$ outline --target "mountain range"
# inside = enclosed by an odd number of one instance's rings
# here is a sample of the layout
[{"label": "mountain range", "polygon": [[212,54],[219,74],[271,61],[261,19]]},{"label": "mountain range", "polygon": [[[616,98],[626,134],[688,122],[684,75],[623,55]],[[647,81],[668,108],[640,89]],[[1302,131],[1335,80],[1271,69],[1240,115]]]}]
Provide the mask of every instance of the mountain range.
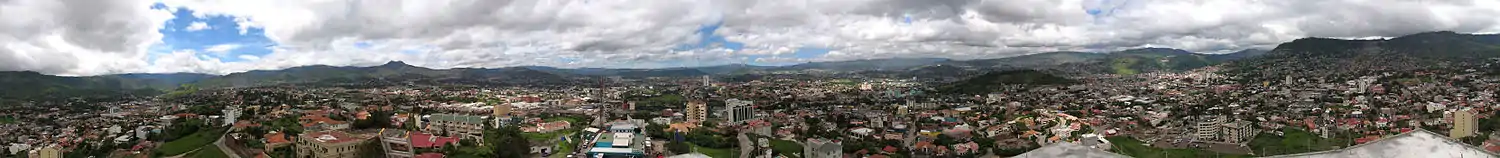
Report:
[{"label": "mountain range", "polygon": [[[1445,60],[1475,61],[1500,56],[1500,35],[1478,35],[1447,32],[1430,32],[1399,37],[1387,40],[1348,40],[1321,38],[1304,38],[1281,44],[1271,50],[1245,50],[1227,54],[1204,54],[1169,48],[1145,48],[1103,53],[1083,52],[1048,52],[993,59],[959,60],[936,58],[898,58],[806,63],[786,66],[762,66],[739,64],[699,67],[648,69],[568,68],[530,66],[495,68],[471,68],[433,69],[414,66],[398,61],[371,67],[348,67],[317,65],[296,67],[278,70],[260,70],[220,75],[182,73],[168,74],[128,74],[76,77],[51,76],[33,72],[0,72],[0,88],[0,96],[32,96],[22,94],[47,94],[39,92],[110,91],[127,91],[168,90],[183,84],[193,84],[203,87],[239,87],[282,84],[329,83],[378,83],[391,84],[437,82],[451,83],[528,84],[572,83],[570,79],[613,76],[626,78],[669,77],[689,77],[709,75],[750,75],[783,72],[838,72],[862,74],[880,74],[899,77],[950,76],[973,76],[996,70],[1051,69],[1061,72],[1092,74],[1133,74],[1158,71],[1179,71],[1229,63],[1241,70],[1258,69],[1275,69],[1283,67],[1333,69],[1341,65],[1320,66],[1297,62],[1328,62],[1335,59],[1380,60],[1436,59]],[[1411,60],[1410,65],[1433,60]]]}]

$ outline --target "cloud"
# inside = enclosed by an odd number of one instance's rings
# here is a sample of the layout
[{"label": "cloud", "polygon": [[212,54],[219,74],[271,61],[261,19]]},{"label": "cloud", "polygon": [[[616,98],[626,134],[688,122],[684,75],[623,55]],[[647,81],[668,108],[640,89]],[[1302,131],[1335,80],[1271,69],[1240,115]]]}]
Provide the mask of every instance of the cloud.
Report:
[{"label": "cloud", "polygon": [[27,0],[0,0],[0,71],[36,71],[48,74],[69,75],[87,75],[113,73],[138,72],[145,64],[146,49],[154,42],[161,38],[161,34],[156,32],[160,27],[162,22],[170,18],[170,14],[148,8],[152,1],[142,0],[76,1]]},{"label": "cloud", "polygon": [[239,55],[238,58],[245,60],[259,60],[260,58],[256,56],[248,55]]},{"label": "cloud", "polygon": [[210,29],[213,27],[209,26],[206,22],[192,22],[190,25],[185,28],[185,30],[191,32],[193,31],[197,31],[206,29]]},{"label": "cloud", "polygon": [[[57,2],[37,0],[9,0],[0,4],[0,52],[1,70],[35,70],[53,74],[95,74],[148,71],[184,71],[222,73],[311,65],[370,66],[396,59],[419,66],[438,68],[537,65],[575,67],[641,67],[741,63],[761,61],[794,62],[900,57],[991,58],[1050,51],[1106,51],[1142,47],[1171,47],[1203,52],[1219,52],[1268,47],[1302,37],[1390,37],[1414,33],[1445,30],[1473,33],[1500,32],[1500,4],[1498,0],[1328,0],[1318,1],[1282,0],[869,0],[435,0],[412,1],[390,0],[327,1],[285,0],[233,1],[215,0],[160,0],[170,8],[183,7],[205,15],[233,17],[243,35],[253,28],[263,29],[272,51],[253,60],[230,62],[192,58],[175,59],[181,50],[148,55],[145,48],[160,39],[161,13],[146,8],[150,1],[110,1],[106,3]],[[733,42],[739,50],[709,47],[686,50],[674,49],[705,40]],[[827,48],[825,55],[785,56],[803,48]],[[711,36],[701,36],[700,27],[721,23]],[[98,58],[99,54],[119,56],[114,58]],[[194,67],[190,69],[165,68],[171,66]]]},{"label": "cloud", "polygon": [[241,47],[243,45],[237,44],[218,44],[220,45],[215,45],[205,48],[204,49],[205,52],[220,53],[225,53],[236,49]]}]

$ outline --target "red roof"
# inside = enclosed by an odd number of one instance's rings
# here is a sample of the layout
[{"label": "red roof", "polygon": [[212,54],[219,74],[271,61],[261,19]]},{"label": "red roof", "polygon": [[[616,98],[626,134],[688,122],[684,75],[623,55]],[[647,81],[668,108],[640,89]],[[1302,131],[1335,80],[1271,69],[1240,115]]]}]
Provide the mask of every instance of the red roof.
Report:
[{"label": "red roof", "polygon": [[411,132],[409,135],[411,141],[411,145],[416,148],[421,148],[440,147],[444,144],[458,144],[459,138],[452,137],[448,137],[434,136],[433,135],[419,132]]},{"label": "red roof", "polygon": [[291,141],[286,139],[283,133],[272,133],[270,134],[265,134],[264,136],[267,140],[267,144],[287,143]]},{"label": "red roof", "polygon": [[882,149],[882,150],[888,153],[893,153],[897,152],[898,149],[894,147],[890,146],[887,146]]},{"label": "red roof", "polygon": [[258,124],[245,120],[240,120],[233,124],[233,127],[238,128],[254,127],[258,127],[262,125]]},{"label": "red roof", "polygon": [[302,125],[305,127],[311,127],[318,124],[318,123],[333,124],[343,124],[346,122],[331,119],[331,118],[315,115],[306,115],[300,118],[303,122]]}]

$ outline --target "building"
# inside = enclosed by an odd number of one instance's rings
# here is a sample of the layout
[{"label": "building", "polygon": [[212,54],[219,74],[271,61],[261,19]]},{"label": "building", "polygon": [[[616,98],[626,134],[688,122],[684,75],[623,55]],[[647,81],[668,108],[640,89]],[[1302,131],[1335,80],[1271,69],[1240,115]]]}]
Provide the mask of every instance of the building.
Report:
[{"label": "building", "polygon": [[1220,126],[1223,122],[1222,116],[1210,115],[1205,116],[1199,116],[1197,119],[1199,120],[1194,124],[1195,130],[1193,137],[1199,140],[1215,140],[1219,134]]},{"label": "building", "polygon": [[431,134],[394,129],[383,129],[380,133],[381,147],[387,158],[413,158],[417,156],[414,151],[421,149],[435,149],[440,148],[445,145],[450,145],[455,146],[459,145],[460,138],[450,137],[435,136]]},{"label": "building", "polygon": [[701,76],[702,83],[704,87],[712,87],[712,80],[710,76],[704,75],[706,76]]},{"label": "building", "polygon": [[224,115],[223,117],[224,125],[230,125],[234,124],[237,120],[237,118],[241,115],[241,111],[238,107],[230,106],[225,109],[221,110],[222,111]]},{"label": "building", "polygon": [[1015,158],[1060,158],[1064,157],[1071,158],[1129,158],[1129,156],[1119,154],[1070,142],[1062,142],[1060,143],[1053,143],[1012,157]]},{"label": "building", "polygon": [[1222,141],[1230,143],[1238,143],[1247,142],[1254,138],[1255,134],[1257,133],[1254,127],[1252,122],[1243,120],[1235,121],[1223,124],[1223,129],[1220,129]]},{"label": "building", "polygon": [[1472,136],[1477,133],[1478,121],[1476,117],[1475,113],[1470,110],[1465,109],[1453,112],[1453,128],[1451,128],[1449,133],[1449,137],[1454,139]]},{"label": "building", "polygon": [[815,139],[808,139],[804,147],[803,151],[804,157],[811,158],[836,158],[843,157],[842,152],[842,144],[837,140]]},{"label": "building", "polygon": [[63,154],[61,147],[55,144],[53,144],[46,147],[42,148],[37,151],[36,152],[34,156],[31,157],[35,158],[61,158]]},{"label": "building", "polygon": [[1376,157],[1425,158],[1446,157],[1495,157],[1500,156],[1496,154],[1480,148],[1466,144],[1457,140],[1446,138],[1438,134],[1419,128],[1417,128],[1409,132],[1383,138],[1370,142],[1340,149],[1296,154],[1265,156],[1269,158],[1312,158],[1335,157],[1357,157],[1361,158]]},{"label": "building", "polygon": [[512,105],[508,103],[503,103],[505,104],[499,104],[493,105],[493,116],[498,118],[499,117],[509,117],[511,114],[512,109]]},{"label": "building", "polygon": [[368,156],[360,155],[360,150],[361,146],[369,142],[371,137],[360,135],[346,133],[339,131],[326,131],[324,132],[313,132],[305,133],[297,137],[296,153],[298,157],[338,158],[362,158]]},{"label": "building", "polygon": [[166,115],[159,118],[158,119],[162,125],[162,127],[172,127],[172,124],[178,117],[174,115]]},{"label": "building", "polygon": [[277,132],[276,131],[272,131],[262,137],[266,140],[264,140],[264,148],[265,152],[270,153],[275,151],[275,149],[283,147],[290,146],[292,142],[286,134]]},{"label": "building", "polygon": [[483,125],[488,119],[482,116],[451,114],[435,114],[427,117],[430,123],[427,127],[425,132],[442,134],[446,136],[450,136],[476,140],[482,140]]},{"label": "building", "polygon": [[731,124],[738,124],[755,118],[755,108],[752,101],[746,101],[735,99],[729,99],[725,101],[728,112],[727,119]]},{"label": "building", "polygon": [[613,122],[609,130],[596,135],[593,141],[593,147],[586,152],[588,158],[605,158],[603,157],[616,158],[620,157],[629,158],[641,158],[645,157],[646,146],[647,138],[644,134],[639,132],[637,124],[626,122]]},{"label": "building", "polygon": [[701,122],[707,119],[708,114],[707,113],[707,103],[702,101],[691,101],[687,103],[685,108],[686,114],[686,120],[690,122],[696,121]]},{"label": "building", "polygon": [[318,131],[337,130],[341,130],[350,128],[351,124],[347,122],[343,121],[334,120],[330,118],[324,116],[316,115],[306,115],[299,118],[305,130],[310,131]]}]

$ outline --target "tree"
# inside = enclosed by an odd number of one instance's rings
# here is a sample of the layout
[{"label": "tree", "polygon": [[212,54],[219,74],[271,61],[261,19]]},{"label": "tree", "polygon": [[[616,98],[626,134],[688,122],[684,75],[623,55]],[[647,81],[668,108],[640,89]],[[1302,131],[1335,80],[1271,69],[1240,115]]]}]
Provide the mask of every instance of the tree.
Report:
[{"label": "tree", "polygon": [[447,143],[443,143],[441,148],[443,153],[453,155],[457,155],[458,153],[458,151],[456,147],[451,144]]},{"label": "tree", "polygon": [[652,124],[647,125],[645,130],[648,135],[648,136],[658,138],[667,138],[667,132],[664,130],[666,127],[662,125],[653,123]]},{"label": "tree", "polygon": [[691,147],[685,142],[679,140],[675,140],[670,143],[666,144],[667,150],[673,152],[671,153],[680,154],[691,153]]},{"label": "tree", "polygon": [[495,128],[486,123],[484,133],[485,141],[484,145],[489,148],[491,155],[479,155],[482,157],[516,158],[525,157],[530,148],[530,144],[528,140],[520,135],[521,132],[517,126],[510,126],[503,128]]}]

